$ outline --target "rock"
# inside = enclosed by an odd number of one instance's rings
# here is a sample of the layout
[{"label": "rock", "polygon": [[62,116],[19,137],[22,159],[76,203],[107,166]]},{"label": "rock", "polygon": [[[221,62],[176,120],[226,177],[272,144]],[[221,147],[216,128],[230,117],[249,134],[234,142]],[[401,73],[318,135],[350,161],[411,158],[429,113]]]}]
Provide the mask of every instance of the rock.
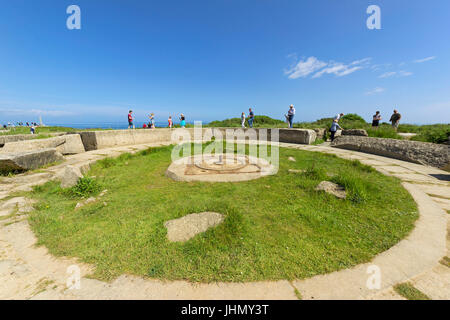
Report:
[{"label": "rock", "polygon": [[83,177],[83,176],[79,168],[69,165],[67,165],[64,171],[60,177],[61,181],[61,187],[64,188],[69,188],[75,186],[78,182],[79,179]]},{"label": "rock", "polygon": [[344,188],[343,187],[331,182],[327,181],[323,181],[319,183],[319,184],[316,188],[317,191],[324,191],[337,197],[337,198],[344,199],[346,198],[346,193]]},{"label": "rock", "polygon": [[224,216],[221,214],[213,212],[204,212],[202,213],[198,213],[190,214],[178,219],[167,221],[164,225],[167,229],[168,240],[172,242],[181,242],[186,241],[192,238],[196,235],[203,232],[207,231],[208,229],[216,226],[223,222]]},{"label": "rock", "polygon": [[321,139],[325,140],[326,139],[327,129],[323,128],[318,128],[314,129],[315,133],[316,131],[317,139]]},{"label": "rock", "polygon": [[4,202],[0,207],[0,216],[4,215],[3,216],[13,213],[16,209],[19,214],[27,213],[33,210],[33,206],[31,205],[36,201],[33,201],[24,197],[15,197]]},{"label": "rock", "polygon": [[289,143],[302,144],[306,144],[310,145],[316,141],[317,135],[315,131],[314,130],[306,129],[279,129],[279,142]]},{"label": "rock", "polygon": [[77,203],[76,207],[74,208],[77,209],[78,209],[88,204],[96,202],[97,199],[93,197],[91,197],[81,202]]},{"label": "rock", "polygon": [[36,139],[23,141],[9,142],[5,143],[4,147],[0,149],[0,153],[13,153],[18,152],[31,151],[43,149],[54,148],[59,152],[64,155],[69,154],[76,154],[85,152],[84,146],[82,142],[81,138],[79,134],[69,134],[51,138],[43,139]]},{"label": "rock", "polygon": [[343,130],[342,132],[342,136],[363,136],[367,137],[368,135],[367,131],[363,129],[349,129],[347,130]]},{"label": "rock", "polygon": [[288,160],[294,162],[296,162],[296,159],[292,157],[289,157]]},{"label": "rock", "polygon": [[109,191],[105,189],[105,190],[102,191],[99,195],[99,197],[102,197]]},{"label": "rock", "polygon": [[32,170],[57,161],[63,160],[63,156],[54,148],[44,149],[30,151],[4,154],[0,154],[0,171],[8,172]]},{"label": "rock", "polygon": [[406,140],[350,136],[343,136],[334,140],[330,145],[333,147],[374,154],[382,156],[439,168],[448,168],[450,163],[450,146],[441,144]]}]

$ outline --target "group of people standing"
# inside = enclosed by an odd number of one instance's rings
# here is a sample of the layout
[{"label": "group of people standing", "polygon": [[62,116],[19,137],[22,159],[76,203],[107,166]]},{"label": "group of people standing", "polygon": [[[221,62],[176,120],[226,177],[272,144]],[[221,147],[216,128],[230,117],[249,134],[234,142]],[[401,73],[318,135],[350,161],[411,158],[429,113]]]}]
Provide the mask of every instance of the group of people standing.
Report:
[{"label": "group of people standing", "polygon": [[[331,140],[332,141],[334,140],[337,130],[344,130],[338,123],[341,118],[345,114],[341,113],[334,117],[333,122],[330,128]],[[397,131],[401,117],[401,114],[397,111],[399,110],[394,109],[393,113],[390,119],[391,125],[394,130]],[[374,129],[378,129],[380,122],[382,119],[380,111],[375,111],[377,112],[373,115],[372,124],[372,128]]]},{"label": "group of people standing", "polygon": [[[155,115],[156,114],[152,113],[148,116],[149,118],[149,122],[143,124],[143,128],[155,129],[156,128]],[[129,110],[128,117],[128,129],[135,129],[134,119],[135,120],[132,110]],[[180,122],[180,126],[181,128],[185,128],[186,124],[186,119],[184,115],[185,114],[180,114],[179,118]],[[174,124],[171,116],[169,116],[168,119],[168,128],[173,128]]]},{"label": "group of people standing", "polygon": [[246,118],[247,120],[247,122],[250,128],[253,128],[254,118],[255,116],[253,111],[252,108],[249,108],[249,114],[247,118],[245,113],[246,112],[242,112],[241,117],[241,124],[242,128],[246,128],[245,125]]},{"label": "group of people standing", "polygon": [[[242,111],[241,118],[241,124],[242,128],[246,128],[246,121],[247,121],[249,128],[253,128],[253,124],[255,119],[255,115],[251,107],[249,110],[248,116]],[[333,141],[335,137],[337,130],[345,130],[339,125],[339,121],[344,115],[344,113],[340,113],[335,116],[331,125],[330,129],[331,137],[331,141]],[[295,110],[294,105],[291,104],[285,117],[289,128],[293,128],[293,122],[295,114]],[[397,131],[401,117],[401,114],[395,109],[389,121],[390,121],[394,130]],[[376,130],[379,126],[380,122],[382,119],[380,111],[376,111],[375,115],[373,115],[372,123],[372,127]],[[144,123],[143,128],[155,129],[155,116],[153,112],[149,116],[149,124]],[[128,129],[135,128],[134,121],[133,111],[131,109],[128,114]],[[180,122],[180,127],[185,129],[186,123],[186,119],[184,114],[180,114],[179,118]],[[168,121],[168,128],[173,128],[173,121],[171,116],[169,116]]]},{"label": "group of people standing", "polygon": [[[394,109],[393,113],[391,116],[390,120],[392,128],[396,131],[397,131],[401,117],[401,114],[397,111],[399,110]],[[373,115],[372,126],[372,128],[377,129],[379,126],[379,124],[382,119],[380,112],[381,111],[376,111],[375,115]]]}]

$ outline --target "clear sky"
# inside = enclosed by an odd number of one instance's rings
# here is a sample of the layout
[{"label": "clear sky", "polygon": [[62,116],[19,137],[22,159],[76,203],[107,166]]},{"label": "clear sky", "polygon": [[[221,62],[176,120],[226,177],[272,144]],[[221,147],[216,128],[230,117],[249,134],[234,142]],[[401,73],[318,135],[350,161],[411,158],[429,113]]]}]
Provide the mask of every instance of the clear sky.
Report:
[{"label": "clear sky", "polygon": [[[0,124],[9,121],[37,121],[40,113],[45,122],[65,123],[126,121],[128,109],[134,109],[138,121],[144,121],[146,113],[155,112],[157,121],[165,121],[169,115],[186,114],[188,121],[201,120],[205,121],[235,117],[252,106],[257,114],[264,114],[281,119],[292,102],[297,110],[295,121],[309,121],[343,112],[360,114],[369,121],[374,111],[380,110],[386,121],[395,106],[403,116],[403,123],[450,123],[450,1],[446,0],[314,0],[193,0],[189,1],[97,0],[0,0]],[[373,3],[381,7],[381,30],[368,30],[366,8]],[[81,30],[68,30],[66,9],[71,3],[81,7]]]}]

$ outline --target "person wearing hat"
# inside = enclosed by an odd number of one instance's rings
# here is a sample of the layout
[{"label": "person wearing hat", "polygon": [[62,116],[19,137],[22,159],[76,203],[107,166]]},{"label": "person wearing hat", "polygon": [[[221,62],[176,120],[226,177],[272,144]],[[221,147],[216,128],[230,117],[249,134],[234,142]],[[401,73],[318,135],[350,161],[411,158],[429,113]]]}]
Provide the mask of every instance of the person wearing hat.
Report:
[{"label": "person wearing hat", "polygon": [[289,128],[293,128],[293,121],[295,114],[295,109],[293,105],[291,104],[289,108],[287,116],[288,116],[289,126]]}]

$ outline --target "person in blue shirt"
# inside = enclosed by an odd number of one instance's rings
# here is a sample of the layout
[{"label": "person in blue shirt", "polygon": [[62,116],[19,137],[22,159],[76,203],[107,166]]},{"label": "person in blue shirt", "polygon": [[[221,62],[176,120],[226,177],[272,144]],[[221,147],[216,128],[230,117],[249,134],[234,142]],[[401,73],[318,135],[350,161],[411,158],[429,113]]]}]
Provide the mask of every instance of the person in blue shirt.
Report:
[{"label": "person in blue shirt", "polygon": [[249,112],[248,121],[247,119],[249,127],[252,128],[253,128],[254,114],[254,113],[251,108],[249,108]]},{"label": "person in blue shirt", "polygon": [[331,141],[334,141],[334,138],[337,130],[339,129],[343,130],[343,128],[338,124],[338,120],[333,120],[333,122],[330,129],[331,137]]}]

